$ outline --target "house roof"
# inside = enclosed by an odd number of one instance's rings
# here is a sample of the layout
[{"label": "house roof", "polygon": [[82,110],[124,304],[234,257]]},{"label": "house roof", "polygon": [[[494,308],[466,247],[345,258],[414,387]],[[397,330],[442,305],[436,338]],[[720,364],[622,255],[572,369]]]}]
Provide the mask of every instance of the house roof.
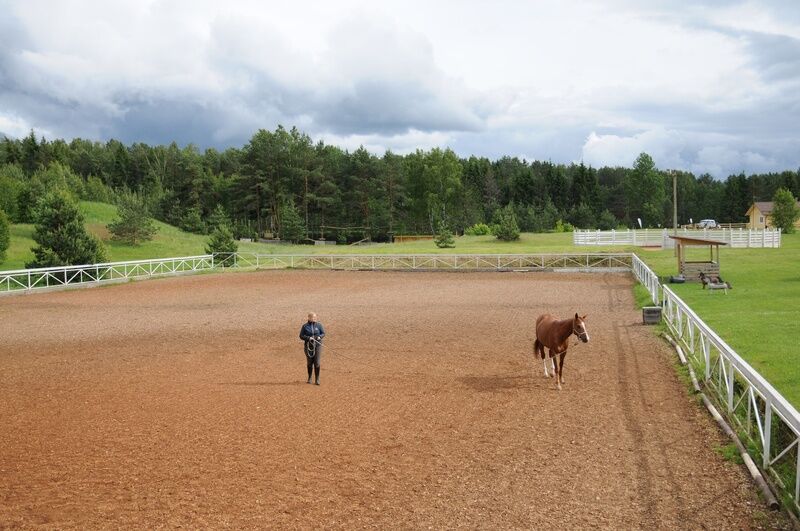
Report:
[{"label": "house roof", "polygon": [[[774,207],[774,202],[754,202],[745,214],[745,215],[749,215],[751,211],[752,211],[754,207],[758,209],[762,214],[767,215],[771,214]],[[797,201],[797,206],[800,207],[800,201]]]},{"label": "house roof", "polygon": [[728,245],[728,243],[723,241],[716,240],[710,239],[681,236],[668,236],[677,241],[682,245]]}]

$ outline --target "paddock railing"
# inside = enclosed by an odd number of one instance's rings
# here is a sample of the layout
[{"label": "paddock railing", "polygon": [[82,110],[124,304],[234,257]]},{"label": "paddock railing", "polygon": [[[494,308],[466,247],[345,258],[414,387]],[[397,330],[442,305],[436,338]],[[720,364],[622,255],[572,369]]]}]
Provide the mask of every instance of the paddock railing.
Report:
[{"label": "paddock railing", "polygon": [[51,288],[72,286],[91,285],[113,282],[211,270],[215,268],[213,255],[201,255],[197,256],[130,261],[42,268],[0,271],[0,292],[28,291]]},{"label": "paddock railing", "polygon": [[711,398],[716,401],[729,421],[739,433],[744,435],[754,459],[768,472],[783,491],[792,498],[795,511],[800,511],[800,413],[765,379],[716,334],[696,313],[667,286],[663,286],[664,310],[663,314],[667,325],[681,345],[689,361]]},{"label": "paddock railing", "polygon": [[661,285],[658,277],[636,254],[632,254],[632,270],[634,275],[637,279],[648,291],[654,305],[658,305]]},{"label": "paddock railing", "polygon": [[[596,246],[611,245],[628,245],[644,247],[655,247],[670,248],[674,247],[674,240],[668,237],[674,234],[673,229],[610,230],[606,231],[596,230],[582,230],[578,229],[573,232],[573,244],[578,245]],[[779,248],[781,244],[781,231],[777,229],[679,229],[676,233],[680,236],[719,240],[726,243],[735,248]]]},{"label": "paddock railing", "polygon": [[232,253],[227,255],[215,254],[215,265],[219,267],[230,267],[272,269],[286,269],[375,270],[454,270],[461,271],[548,270],[595,271],[600,270],[625,272],[631,269],[631,254],[627,253],[548,254],[464,255],[436,255],[432,254],[406,255],[276,255],[249,253]]},{"label": "paddock railing", "polygon": [[111,282],[227,268],[363,270],[455,270],[460,271],[551,270],[585,272],[590,271],[630,271],[632,255],[627,253],[469,255],[279,255],[248,253],[218,253],[210,255],[44,268],[0,271],[0,293],[37,290],[51,288],[99,284]]}]

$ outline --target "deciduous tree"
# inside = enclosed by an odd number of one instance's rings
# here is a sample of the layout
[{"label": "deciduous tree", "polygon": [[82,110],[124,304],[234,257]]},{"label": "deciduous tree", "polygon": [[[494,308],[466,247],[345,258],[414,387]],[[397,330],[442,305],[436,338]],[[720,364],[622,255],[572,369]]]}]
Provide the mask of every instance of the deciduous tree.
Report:
[{"label": "deciduous tree", "polygon": [[773,197],[774,204],[772,214],[772,223],[774,227],[779,228],[785,233],[793,233],[795,230],[794,224],[800,216],[800,209],[797,205],[797,201],[790,191],[784,188],[780,188],[775,193]]}]

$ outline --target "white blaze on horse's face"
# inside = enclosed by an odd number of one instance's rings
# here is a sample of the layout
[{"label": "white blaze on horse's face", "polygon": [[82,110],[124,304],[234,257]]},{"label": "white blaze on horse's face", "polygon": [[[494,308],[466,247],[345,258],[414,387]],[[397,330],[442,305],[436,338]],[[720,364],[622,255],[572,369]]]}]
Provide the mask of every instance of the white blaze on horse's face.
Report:
[{"label": "white blaze on horse's face", "polygon": [[573,332],[579,339],[581,342],[588,343],[590,338],[588,332],[586,328],[585,321],[586,315],[579,317],[576,313],[573,323]]}]

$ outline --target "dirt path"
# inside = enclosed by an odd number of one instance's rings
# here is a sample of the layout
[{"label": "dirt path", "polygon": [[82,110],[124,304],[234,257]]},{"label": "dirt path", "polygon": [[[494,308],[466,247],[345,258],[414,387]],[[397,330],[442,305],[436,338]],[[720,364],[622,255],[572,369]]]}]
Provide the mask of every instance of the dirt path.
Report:
[{"label": "dirt path", "polygon": [[[669,350],[639,323],[627,275],[263,272],[166,279],[96,289],[0,299],[0,527],[184,527],[575,528],[769,528],[785,525],[778,515],[766,513],[742,467],[723,460],[712,448],[726,442],[676,379]],[[565,364],[566,389],[559,393],[531,355],[532,321],[544,310],[563,316],[587,312],[591,343],[572,347]],[[305,364],[297,332],[308,310],[315,309],[329,332],[320,387],[305,384]]]}]

